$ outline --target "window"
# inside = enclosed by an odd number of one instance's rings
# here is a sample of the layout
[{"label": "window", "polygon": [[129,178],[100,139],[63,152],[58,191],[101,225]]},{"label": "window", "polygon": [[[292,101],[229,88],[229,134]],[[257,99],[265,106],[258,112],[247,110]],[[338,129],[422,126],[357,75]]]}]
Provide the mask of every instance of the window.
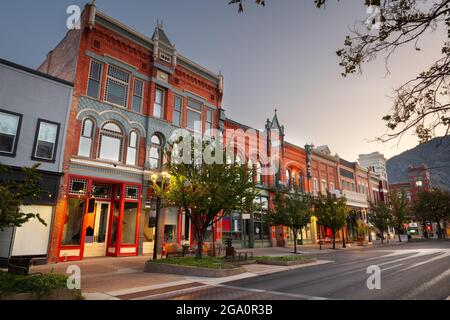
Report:
[{"label": "window", "polygon": [[16,151],[22,117],[21,115],[5,111],[0,111],[0,153],[14,155]]},{"label": "window", "polygon": [[123,133],[121,128],[116,124],[112,122],[108,122],[101,128],[100,139],[99,154],[99,158],[105,160],[109,160],[117,162],[120,162],[122,158]]},{"label": "window", "polygon": [[138,202],[125,202],[123,215],[122,230],[122,235],[121,244],[126,244],[130,245],[136,243],[136,231],[138,212]]},{"label": "window", "polygon": [[326,192],[327,188],[327,182],[326,180],[322,180],[321,183],[321,190],[322,192]]},{"label": "window", "polygon": [[178,208],[174,207],[169,207],[171,208],[166,208],[165,213],[164,239],[166,244],[167,243],[176,242],[177,240],[178,215]]},{"label": "window", "polygon": [[62,239],[62,245],[80,245],[81,241],[81,233],[84,215],[85,207],[85,199],[80,199],[70,198],[68,201],[68,205],[66,218],[64,223]]},{"label": "window", "polygon": [[317,194],[318,192],[318,183],[317,178],[313,178],[313,190],[314,194]]},{"label": "window", "polygon": [[301,173],[299,173],[299,191],[302,192],[304,191],[303,186],[303,180],[304,182],[303,174]]},{"label": "window", "polygon": [[252,160],[250,160],[248,161],[249,175],[249,182],[254,182],[254,165]]},{"label": "window", "polygon": [[295,171],[292,174],[292,184],[291,188],[296,190],[297,188],[297,175]]},{"label": "window", "polygon": [[330,190],[331,192],[335,191],[335,187],[333,182],[330,182]]},{"label": "window", "polygon": [[99,97],[101,82],[102,68],[102,64],[96,61],[92,60],[91,63],[89,77],[87,92],[88,96],[93,98],[98,99]]},{"label": "window", "polygon": [[213,111],[208,109],[206,109],[205,129],[206,134],[209,136],[213,135],[212,134],[213,124]]},{"label": "window", "polygon": [[51,161],[55,160],[56,149],[59,131],[59,124],[39,119],[38,122],[36,137],[34,149],[34,153],[33,157],[43,160]]},{"label": "window", "polygon": [[151,169],[157,169],[161,168],[162,164],[162,141],[160,137],[156,135],[153,135],[151,139],[151,143],[152,145],[150,151],[150,158],[149,160]]},{"label": "window", "polygon": [[91,156],[92,143],[94,128],[94,122],[90,119],[85,119],[83,123],[81,135],[79,143],[78,155],[80,156],[89,157]]},{"label": "window", "polygon": [[153,116],[157,118],[163,118],[164,114],[163,115],[164,109],[163,105],[164,103],[164,91],[161,89],[157,88],[155,92],[155,99],[154,103]]},{"label": "window", "polygon": [[129,80],[130,77],[128,73],[117,67],[110,65],[109,64],[108,71],[106,89],[106,101],[110,102],[119,106],[126,107],[128,102]]},{"label": "window", "polygon": [[182,123],[182,114],[183,100],[181,97],[177,96],[174,97],[174,102],[173,119],[172,121],[173,125],[180,127],[181,127]]},{"label": "window", "polygon": [[291,178],[291,172],[288,170],[286,170],[286,185],[289,189],[290,188],[292,184],[291,181],[292,183]]},{"label": "window", "polygon": [[141,112],[141,109],[143,97],[143,88],[144,84],[143,81],[135,79],[134,82],[133,98],[132,105],[132,111],[137,112]]},{"label": "window", "polygon": [[127,152],[127,162],[125,162],[129,165],[136,165],[137,152],[138,142],[138,134],[134,131],[133,130],[130,134]]},{"label": "window", "polygon": [[168,54],[162,51],[161,50],[159,55],[160,59],[168,63],[171,63],[171,56]]},{"label": "window", "polygon": [[200,102],[190,99],[188,99],[187,106],[188,106],[187,111],[187,129],[192,130],[192,131],[201,133],[202,129],[202,114],[201,116],[202,105]]},{"label": "window", "polygon": [[263,180],[262,173],[262,167],[261,162],[258,162],[257,165],[256,169],[257,179],[257,184],[262,184]]},{"label": "window", "polygon": [[419,180],[417,180],[416,183],[416,187],[422,187],[423,185],[423,181]]}]

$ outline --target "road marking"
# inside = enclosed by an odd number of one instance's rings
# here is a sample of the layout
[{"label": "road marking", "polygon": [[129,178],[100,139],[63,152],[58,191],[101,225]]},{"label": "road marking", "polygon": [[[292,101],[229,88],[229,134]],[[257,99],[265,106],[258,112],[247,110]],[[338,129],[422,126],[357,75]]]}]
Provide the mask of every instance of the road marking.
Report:
[{"label": "road marking", "polygon": [[266,293],[274,295],[278,295],[288,297],[298,298],[308,300],[330,300],[329,298],[314,296],[299,294],[294,294],[275,291],[265,290],[261,289],[247,288],[243,287],[231,286],[220,284],[219,284],[215,286],[222,287],[231,289],[236,290],[242,290],[255,293]]},{"label": "road marking", "polygon": [[441,253],[441,254],[437,256],[426,260],[421,262],[416,263],[408,267],[401,270],[399,271],[404,271],[409,270],[416,267],[432,262],[436,260],[439,260],[450,256],[450,253]]},{"label": "road marking", "polygon": [[380,270],[383,271],[384,271],[395,268],[402,266],[404,264],[398,264],[396,265],[382,269]]},{"label": "road marking", "polygon": [[435,285],[441,282],[445,278],[450,276],[450,268],[439,275],[427,282],[421,285],[417,288],[413,290],[410,294],[405,297],[407,299],[412,299],[413,297],[418,295],[424,292],[434,285]]}]

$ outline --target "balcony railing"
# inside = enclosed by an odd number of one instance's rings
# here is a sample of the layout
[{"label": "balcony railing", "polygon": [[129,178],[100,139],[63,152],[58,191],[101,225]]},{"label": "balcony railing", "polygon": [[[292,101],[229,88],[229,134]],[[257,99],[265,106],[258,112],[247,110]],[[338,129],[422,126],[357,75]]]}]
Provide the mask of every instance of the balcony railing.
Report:
[{"label": "balcony railing", "polygon": [[347,201],[347,204],[352,206],[359,207],[368,207],[367,195],[351,191],[345,190],[343,190],[343,196],[345,196]]}]

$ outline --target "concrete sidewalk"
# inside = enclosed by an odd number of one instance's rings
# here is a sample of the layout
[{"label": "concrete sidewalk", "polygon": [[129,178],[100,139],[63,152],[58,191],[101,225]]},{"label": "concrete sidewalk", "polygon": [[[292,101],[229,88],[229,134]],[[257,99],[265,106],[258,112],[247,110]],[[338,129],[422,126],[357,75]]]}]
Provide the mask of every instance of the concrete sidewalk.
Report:
[{"label": "concrete sidewalk", "polygon": [[[297,245],[297,251],[299,254],[312,255],[316,255],[332,253],[336,253],[337,251],[358,250],[366,250],[372,248],[383,248],[391,246],[407,244],[409,242],[398,242],[398,240],[389,240],[389,242],[385,241],[383,245],[381,245],[381,241],[378,240],[373,242],[370,244],[365,243],[364,246],[359,246],[355,243],[350,244],[346,244],[346,248],[342,248],[342,243],[336,242],[336,249],[332,249],[332,244],[328,244],[322,245],[322,249],[319,248],[319,245],[315,244]],[[262,248],[240,249],[235,250],[238,252],[253,252],[253,256],[271,256],[294,255],[294,246],[289,246],[287,247],[270,247]]]}]

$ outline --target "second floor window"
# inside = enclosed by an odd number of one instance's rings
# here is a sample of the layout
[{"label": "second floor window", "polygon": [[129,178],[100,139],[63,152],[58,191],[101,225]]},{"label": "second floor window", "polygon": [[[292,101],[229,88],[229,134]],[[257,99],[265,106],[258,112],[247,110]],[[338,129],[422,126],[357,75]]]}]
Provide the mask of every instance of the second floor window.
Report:
[{"label": "second floor window", "polygon": [[163,118],[164,114],[164,106],[163,108],[164,102],[164,91],[161,89],[157,88],[155,91],[155,99],[154,103],[153,116],[157,118]]},{"label": "second floor window", "polygon": [[162,167],[162,142],[161,138],[157,135],[153,135],[151,139],[151,143],[150,154],[149,160],[151,169],[158,169]]},{"label": "second floor window", "polygon": [[130,78],[129,73],[119,68],[109,64],[108,71],[106,89],[106,101],[123,107],[127,107],[128,102],[129,82]]},{"label": "second floor window", "polygon": [[37,134],[35,142],[34,155],[33,153],[34,158],[51,161],[55,160],[56,149],[59,131],[59,124],[43,120],[38,120]]},{"label": "second floor window", "polygon": [[102,64],[96,61],[92,60],[90,69],[88,85],[87,91],[87,95],[96,99],[100,98],[99,97],[100,90],[101,84]]},{"label": "second floor window", "polygon": [[138,136],[136,132],[134,131],[133,130],[130,134],[128,146],[127,155],[127,162],[125,162],[129,165],[136,165],[137,152],[138,142]]},{"label": "second floor window", "polygon": [[322,186],[321,184],[322,191],[321,189],[322,192],[326,192],[327,188],[327,182],[326,180],[322,180],[321,182]]},{"label": "second floor window", "polygon": [[90,119],[85,119],[83,123],[82,130],[79,143],[78,155],[81,156],[86,157],[90,157],[91,155],[92,143],[93,136],[94,122]]},{"label": "second floor window", "polygon": [[107,122],[101,129],[100,137],[99,156],[100,159],[113,161],[116,162],[120,162],[122,158],[123,132],[119,126],[112,122]]},{"label": "second floor window", "polygon": [[263,180],[262,173],[262,166],[260,162],[257,163],[256,171],[256,175],[257,179],[256,180],[257,184],[262,184]]},{"label": "second floor window", "polygon": [[132,111],[137,112],[141,112],[141,109],[143,97],[143,81],[135,79],[134,82],[133,98],[132,105]]},{"label": "second floor window", "polygon": [[183,101],[181,97],[177,96],[174,97],[174,102],[173,119],[172,121],[173,125],[180,127],[181,127],[182,123],[182,111]]},{"label": "second floor window", "polygon": [[201,133],[202,127],[202,122],[201,124],[202,118],[201,112],[202,110],[202,103],[199,102],[191,99],[188,99],[187,107],[187,123],[186,125],[187,129],[191,130],[192,131]]},{"label": "second floor window", "polygon": [[213,127],[213,114],[212,110],[206,109],[205,129],[205,131],[209,134],[207,135],[212,135],[211,129],[212,131]]},{"label": "second floor window", "polygon": [[313,190],[314,194],[317,194],[318,192],[318,183],[317,178],[313,178]]},{"label": "second floor window", "polygon": [[17,146],[18,135],[19,133],[21,120],[22,116],[18,114],[7,112],[0,111],[0,153],[5,153],[10,155],[14,154]]}]

